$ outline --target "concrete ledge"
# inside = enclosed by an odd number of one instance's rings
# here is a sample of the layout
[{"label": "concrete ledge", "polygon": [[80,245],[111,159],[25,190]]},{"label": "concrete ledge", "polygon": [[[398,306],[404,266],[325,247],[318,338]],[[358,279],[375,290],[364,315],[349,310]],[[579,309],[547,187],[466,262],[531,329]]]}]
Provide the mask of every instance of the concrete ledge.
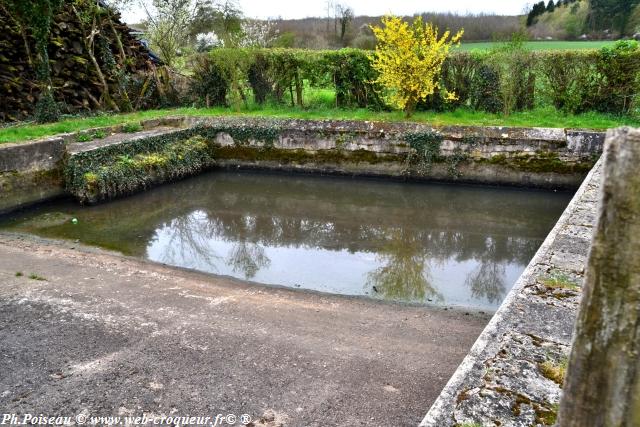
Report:
[{"label": "concrete ledge", "polygon": [[63,138],[59,137],[19,144],[0,144],[0,214],[26,206],[60,196],[64,194],[62,179],[62,162],[65,155],[65,144]]},{"label": "concrete ledge", "polygon": [[31,170],[46,170],[54,168],[62,159],[65,153],[65,143],[63,137],[54,137],[42,140],[23,143],[18,143],[4,144],[0,145],[0,173],[5,172],[21,172]]},{"label": "concrete ledge", "polygon": [[463,425],[510,426],[553,425],[561,392],[561,385],[545,371],[545,367],[557,367],[565,363],[570,347],[573,327],[577,314],[584,271],[596,218],[602,162],[602,158],[594,167],[553,229],[529,265],[429,411],[420,425],[424,427],[455,427]]}]

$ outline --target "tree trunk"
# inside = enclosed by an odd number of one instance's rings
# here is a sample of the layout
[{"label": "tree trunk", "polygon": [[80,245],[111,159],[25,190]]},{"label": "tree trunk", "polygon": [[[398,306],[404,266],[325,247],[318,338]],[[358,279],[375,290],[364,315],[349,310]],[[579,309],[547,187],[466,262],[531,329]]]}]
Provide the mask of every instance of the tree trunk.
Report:
[{"label": "tree trunk", "polygon": [[299,70],[296,70],[295,81],[296,98],[296,102],[299,107],[304,107],[303,96],[303,80],[301,79]]},{"label": "tree trunk", "polygon": [[603,427],[640,426],[640,174],[638,170],[640,163],[640,130],[620,129],[609,131],[605,153],[604,176],[599,220],[589,259],[582,299],[559,414],[559,427],[577,427],[592,426]]},{"label": "tree trunk", "polygon": [[[87,35],[86,29],[81,25],[83,33],[83,41],[87,54],[89,57],[102,87],[102,95],[104,100],[107,104],[107,106],[117,112],[119,112],[119,108],[113,100],[110,93],[109,86],[94,53],[94,39],[98,31],[95,17],[93,17],[89,34]],[[83,19],[77,9],[73,7],[74,14],[81,23]]]}]

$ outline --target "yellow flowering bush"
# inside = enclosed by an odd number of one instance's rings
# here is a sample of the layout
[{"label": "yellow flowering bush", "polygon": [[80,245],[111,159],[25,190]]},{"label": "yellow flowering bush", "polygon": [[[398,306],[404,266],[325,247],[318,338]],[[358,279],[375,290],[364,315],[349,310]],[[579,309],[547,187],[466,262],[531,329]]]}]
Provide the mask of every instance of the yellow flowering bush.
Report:
[{"label": "yellow flowering bush", "polygon": [[[439,88],[438,79],[443,63],[448,55],[451,46],[459,42],[463,34],[463,29],[452,37],[449,30],[439,37],[437,28],[430,23],[424,24],[421,17],[416,18],[412,25],[395,16],[387,16],[382,19],[383,27],[371,27],[377,39],[376,49],[371,58],[373,67],[379,74],[376,80],[385,90],[384,95],[388,103],[404,111],[408,118],[413,112],[418,102],[425,99]],[[454,93],[445,93],[445,98],[456,99]]]}]

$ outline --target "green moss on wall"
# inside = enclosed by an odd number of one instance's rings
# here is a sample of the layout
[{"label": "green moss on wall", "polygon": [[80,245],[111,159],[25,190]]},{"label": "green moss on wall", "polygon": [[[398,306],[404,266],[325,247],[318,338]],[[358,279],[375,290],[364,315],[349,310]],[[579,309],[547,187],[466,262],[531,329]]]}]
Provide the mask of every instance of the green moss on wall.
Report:
[{"label": "green moss on wall", "polygon": [[222,160],[235,160],[256,162],[259,161],[272,161],[284,164],[299,164],[316,163],[338,164],[346,162],[353,163],[364,163],[375,164],[389,162],[397,162],[402,159],[398,156],[388,155],[378,155],[374,152],[361,149],[353,151],[333,150],[319,150],[314,152],[301,149],[284,149],[251,147],[243,145],[219,147],[214,149],[214,158]]},{"label": "green moss on wall", "polygon": [[576,162],[567,162],[560,159],[557,153],[551,152],[540,152],[533,154],[521,154],[510,157],[502,154],[494,156],[489,159],[476,159],[475,162],[502,166],[524,172],[543,173],[556,173],[563,174],[586,173],[592,168],[595,163],[592,159]]},{"label": "green moss on wall", "polygon": [[[364,149],[348,151],[343,147],[354,136],[349,133],[335,134],[336,149],[315,150],[274,148],[275,143],[283,131],[277,126],[248,126],[223,124],[218,126],[200,126],[160,135],[151,136],[76,154],[67,159],[64,169],[64,182],[68,191],[84,202],[94,202],[145,189],[151,185],[195,174],[215,164],[217,160],[233,160],[247,162],[269,162],[281,164],[298,164],[332,165],[365,163],[371,165],[385,163],[404,165],[406,172],[427,175],[433,163],[444,164],[452,177],[461,177],[458,166],[464,162],[483,163],[524,172],[570,174],[585,173],[595,164],[595,159],[588,159],[577,162],[563,161],[554,151],[540,151],[534,154],[518,154],[514,156],[498,155],[488,159],[470,159],[466,151],[458,148],[448,155],[441,155],[442,135],[436,132],[420,132],[406,133],[401,139],[410,149],[408,154],[380,154]],[[216,143],[220,134],[228,134],[233,140],[233,144],[222,146]],[[60,182],[60,176],[53,173],[40,179]],[[464,144],[471,149],[480,143],[474,139],[467,139]],[[314,132],[309,138],[317,137],[323,132]]]}]

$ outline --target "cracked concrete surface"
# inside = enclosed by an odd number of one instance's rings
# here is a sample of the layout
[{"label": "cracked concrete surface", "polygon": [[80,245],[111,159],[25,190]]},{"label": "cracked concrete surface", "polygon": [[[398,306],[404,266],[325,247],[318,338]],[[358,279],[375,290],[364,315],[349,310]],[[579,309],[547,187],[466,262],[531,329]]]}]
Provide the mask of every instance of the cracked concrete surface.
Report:
[{"label": "cracked concrete surface", "polygon": [[[425,407],[433,402],[490,317],[479,313],[410,306],[268,287],[161,266],[63,242],[52,242],[32,237],[0,233],[0,412],[73,416],[80,413],[102,416],[155,414],[182,415],[251,414],[255,426],[322,426],[339,425],[394,426],[419,424]],[[29,279],[32,273],[46,280]]]}]

